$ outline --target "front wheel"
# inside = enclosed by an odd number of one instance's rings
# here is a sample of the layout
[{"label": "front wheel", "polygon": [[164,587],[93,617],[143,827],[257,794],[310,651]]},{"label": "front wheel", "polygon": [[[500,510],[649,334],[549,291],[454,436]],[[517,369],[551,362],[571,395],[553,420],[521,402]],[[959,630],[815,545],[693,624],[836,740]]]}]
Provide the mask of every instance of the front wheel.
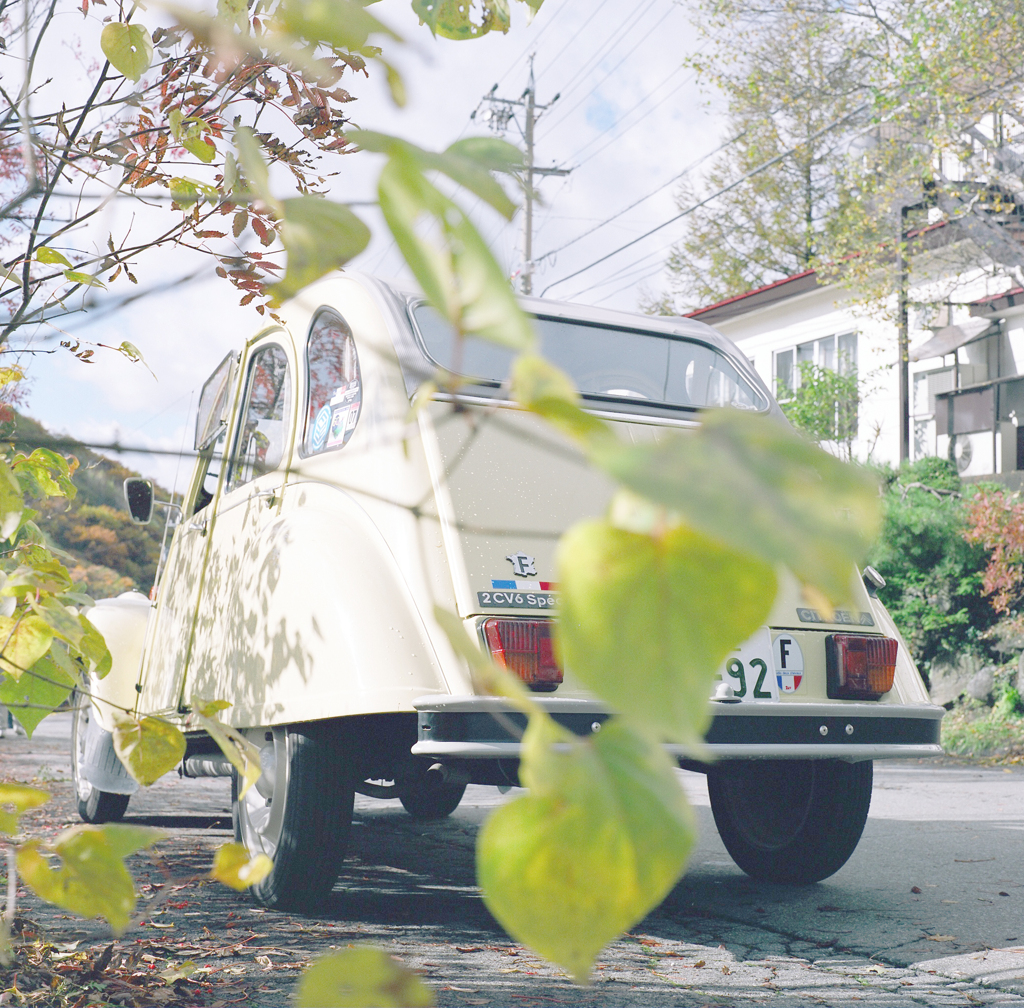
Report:
[{"label": "front wheel", "polygon": [[345,855],[353,812],[354,788],[346,751],[339,733],[324,725],[314,730],[276,728],[250,737],[260,747],[263,775],[240,799],[237,773],[233,776],[232,793],[236,839],[245,845],[251,856],[263,852],[275,862],[271,874],[248,890],[258,904],[275,909],[310,910],[323,903],[331,893]]},{"label": "front wheel", "polygon": [[71,757],[73,784],[80,818],[87,823],[98,824],[120,821],[126,812],[131,795],[101,791],[88,781],[84,773],[86,748],[92,713],[90,699],[75,694],[72,699],[73,715],[71,730]]},{"label": "front wheel", "polygon": [[761,881],[786,884],[810,884],[836,873],[851,856],[862,834],[870,804],[873,772],[871,760],[851,764],[835,760],[747,760],[722,762],[707,773],[711,807],[721,839],[736,864],[749,875]]}]

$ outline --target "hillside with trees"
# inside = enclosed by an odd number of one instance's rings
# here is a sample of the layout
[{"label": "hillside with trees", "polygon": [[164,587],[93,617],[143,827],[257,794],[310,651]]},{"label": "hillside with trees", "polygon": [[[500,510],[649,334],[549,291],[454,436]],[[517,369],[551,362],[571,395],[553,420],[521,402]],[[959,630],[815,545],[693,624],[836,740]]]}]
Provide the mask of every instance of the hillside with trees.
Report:
[{"label": "hillside with trees", "polygon": [[[139,475],[121,463],[97,453],[78,442],[55,436],[36,421],[19,413],[13,413],[13,419],[3,425],[3,436],[22,450],[53,446],[63,455],[74,455],[79,464],[72,477],[78,492],[74,499],[50,498],[32,505],[40,513],[37,522],[52,546],[70,555],[65,560],[73,579],[95,598],[109,597],[134,589],[148,594],[152,586],[159,558],[164,525],[160,517],[148,526],[133,525],[127,512],[122,490],[124,478]],[[157,487],[157,498],[171,500],[168,491]]]}]

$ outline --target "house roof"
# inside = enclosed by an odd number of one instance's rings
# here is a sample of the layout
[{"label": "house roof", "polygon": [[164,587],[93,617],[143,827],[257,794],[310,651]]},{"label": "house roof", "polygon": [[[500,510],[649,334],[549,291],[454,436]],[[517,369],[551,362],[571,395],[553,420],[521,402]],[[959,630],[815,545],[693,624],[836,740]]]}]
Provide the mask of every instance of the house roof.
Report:
[{"label": "house roof", "polygon": [[688,313],[685,317],[697,319],[704,322],[720,321],[805,292],[819,286],[816,271],[807,270]]},{"label": "house roof", "polygon": [[[722,321],[797,295],[828,284],[819,280],[815,270],[806,270],[691,312],[685,317],[698,319],[703,322]],[[945,220],[910,230],[906,237],[922,240],[925,247],[934,248],[942,246],[955,239],[957,231],[950,227],[951,222]],[[1024,304],[1024,298],[1018,302]]]},{"label": "house roof", "polygon": [[1018,286],[999,294],[987,296],[970,303],[970,314],[981,316],[1005,310],[1012,307],[1024,306],[1024,287]]}]

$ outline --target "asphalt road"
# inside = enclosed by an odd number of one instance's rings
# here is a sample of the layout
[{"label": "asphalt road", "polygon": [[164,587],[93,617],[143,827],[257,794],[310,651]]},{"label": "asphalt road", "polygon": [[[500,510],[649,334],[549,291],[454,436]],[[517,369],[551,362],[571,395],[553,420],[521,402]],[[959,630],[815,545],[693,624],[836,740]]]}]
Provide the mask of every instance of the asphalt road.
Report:
[{"label": "asphalt road", "polygon": [[[1024,1004],[1024,861],[1019,854],[1024,817],[1024,771],[920,763],[877,764],[870,820],[859,848],[841,872],[816,886],[789,888],[755,883],[735,868],[717,837],[702,775],[680,772],[697,813],[702,835],[688,872],[663,905],[602,957],[593,987],[579,988],[503,935],[484,907],[473,880],[473,846],[476,830],[491,809],[516,795],[473,786],[454,815],[442,823],[417,823],[393,803],[358,798],[354,846],[329,907],[315,919],[261,911],[224,887],[191,883],[181,889],[181,907],[156,911],[121,940],[159,942],[165,956],[200,961],[209,980],[233,984],[251,1006],[285,1004],[298,971],[316,955],[358,940],[381,945],[424,976],[443,1005],[774,1005],[792,1008],[814,1005],[915,1005]],[[161,864],[138,858],[135,877],[144,885],[208,865],[209,850],[230,838],[226,780],[182,781],[170,776],[134,798],[126,820],[168,827],[173,837],[161,845]],[[47,782],[56,799],[40,829],[73,821],[66,754],[66,718],[43,723],[34,739],[0,739],[0,775]],[[27,898],[23,908],[56,940],[109,944],[103,925],[56,914]]]}]

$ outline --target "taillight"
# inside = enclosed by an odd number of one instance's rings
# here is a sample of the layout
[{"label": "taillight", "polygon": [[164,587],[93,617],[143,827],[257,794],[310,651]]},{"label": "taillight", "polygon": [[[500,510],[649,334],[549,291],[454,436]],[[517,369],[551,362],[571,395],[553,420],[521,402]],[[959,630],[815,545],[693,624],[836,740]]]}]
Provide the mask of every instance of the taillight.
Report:
[{"label": "taillight", "polygon": [[562,670],[555,660],[552,643],[552,621],[539,620],[489,618],[483,624],[485,640],[494,660],[521,678],[532,690],[542,692],[555,690],[563,680]]},{"label": "taillight", "polygon": [[834,634],[826,636],[827,693],[830,698],[841,699],[878,699],[893,687],[898,643],[895,639],[884,637],[861,635]]}]

